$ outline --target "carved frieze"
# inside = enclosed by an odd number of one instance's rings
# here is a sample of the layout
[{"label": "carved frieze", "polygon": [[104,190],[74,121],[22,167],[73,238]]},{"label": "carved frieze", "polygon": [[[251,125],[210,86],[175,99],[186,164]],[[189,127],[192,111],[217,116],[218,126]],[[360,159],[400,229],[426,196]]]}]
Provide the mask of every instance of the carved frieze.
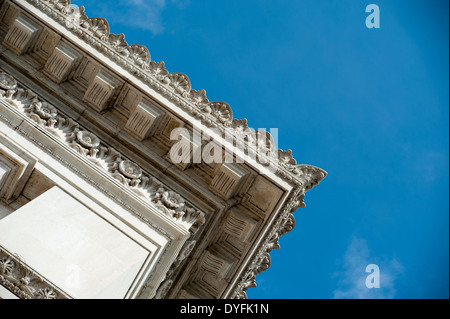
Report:
[{"label": "carved frieze", "polygon": [[184,227],[192,232],[197,231],[198,227],[205,223],[205,214],[201,212],[179,195],[149,174],[136,164],[126,158],[114,149],[104,143],[95,135],[82,127],[71,119],[58,112],[55,107],[40,98],[28,89],[19,86],[14,78],[0,71],[0,96],[49,132],[66,143],[80,154],[104,170],[128,188],[144,198],[150,203]]},{"label": "carved frieze", "polygon": [[0,245],[0,284],[21,299],[67,299],[72,298],[42,276],[32,269],[21,259],[10,252]]},{"label": "carved frieze", "polygon": [[[151,62],[149,51],[142,45],[128,45],[122,33],[118,35],[110,33],[107,21],[101,18],[87,18],[83,7],[79,8],[71,7],[69,0],[61,2],[53,1],[26,0],[65,27],[71,32],[82,39],[126,69],[132,74],[183,109],[207,126],[218,128],[223,132],[227,129],[231,129],[237,137],[244,133],[243,140],[245,149],[249,148],[268,158],[264,161],[274,162],[278,167],[276,174],[294,185],[302,185],[303,179],[303,171],[312,167],[305,165],[298,165],[292,156],[292,151],[273,150],[273,145],[258,144],[257,138],[252,138],[256,133],[251,133],[246,121],[233,119],[231,107],[226,102],[209,102],[204,90],[197,91],[192,89],[189,79],[186,75],[178,72],[170,73],[166,70],[163,62]],[[98,111],[102,111],[106,106],[106,101],[116,86],[104,78],[97,78],[92,83],[85,96],[85,101]],[[320,180],[327,174],[319,168],[314,168],[315,179]]]}]

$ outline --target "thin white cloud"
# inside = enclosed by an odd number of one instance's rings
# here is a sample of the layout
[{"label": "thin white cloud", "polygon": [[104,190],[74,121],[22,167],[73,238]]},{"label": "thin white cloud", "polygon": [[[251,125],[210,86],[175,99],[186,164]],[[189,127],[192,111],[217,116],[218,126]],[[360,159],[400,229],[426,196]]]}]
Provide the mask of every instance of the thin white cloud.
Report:
[{"label": "thin white cloud", "polygon": [[[338,278],[339,284],[338,288],[333,293],[333,298],[338,299],[390,299],[395,297],[396,292],[394,284],[396,278],[402,271],[402,266],[399,261],[394,258],[388,260],[384,260],[380,258],[373,258],[365,240],[353,237],[344,256],[342,263],[342,270],[334,274]],[[378,264],[380,271],[380,288],[367,288],[366,283],[366,277],[371,274],[366,272],[366,267],[370,264]]]},{"label": "thin white cloud", "polygon": [[[189,0],[118,0],[114,1],[102,2],[100,6],[96,4],[97,15],[101,17],[106,17],[110,23],[125,25],[143,30],[150,31],[154,34],[160,34],[165,30],[165,26],[163,22],[162,15],[163,11],[167,9],[168,5],[172,5],[179,9],[184,9],[190,4]],[[86,5],[88,16],[92,16],[93,4]],[[81,5],[85,4],[80,0]]]}]

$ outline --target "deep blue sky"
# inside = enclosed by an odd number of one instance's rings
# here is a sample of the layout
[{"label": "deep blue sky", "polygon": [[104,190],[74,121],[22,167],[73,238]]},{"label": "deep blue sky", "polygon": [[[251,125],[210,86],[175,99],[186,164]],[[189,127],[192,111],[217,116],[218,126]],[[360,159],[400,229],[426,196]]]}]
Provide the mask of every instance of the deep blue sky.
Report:
[{"label": "deep blue sky", "polygon": [[[281,250],[273,251],[271,268],[257,277],[258,287],[247,290],[249,298],[449,298],[449,139],[448,74],[449,66],[448,1],[353,0],[325,1],[310,0],[294,1],[121,0],[109,1],[79,0],[72,3],[85,6],[87,15],[108,18],[112,33],[124,33],[129,44],[144,44],[149,48],[153,61],[164,61],[169,72],[182,72],[188,75],[194,89],[205,89],[210,101],[226,101],[232,106],[234,118],[246,118],[252,128],[279,128],[279,148],[292,150],[297,162],[319,166],[329,173],[326,179],[306,196],[307,207],[296,212],[296,228],[280,240]],[[381,289],[368,289],[364,286],[366,265],[373,263],[380,267]],[[376,3],[381,12],[381,29],[366,29],[366,5]]]}]

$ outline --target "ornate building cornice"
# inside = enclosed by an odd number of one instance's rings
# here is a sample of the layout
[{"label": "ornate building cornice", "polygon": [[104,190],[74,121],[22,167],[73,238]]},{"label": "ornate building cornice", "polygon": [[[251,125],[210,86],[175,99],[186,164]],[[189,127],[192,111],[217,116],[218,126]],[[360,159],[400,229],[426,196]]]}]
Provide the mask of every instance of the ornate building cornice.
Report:
[{"label": "ornate building cornice", "polygon": [[[83,87],[84,98],[77,94],[73,100],[65,99],[65,103],[90,106],[89,111],[72,114],[63,104],[48,97],[44,92],[10,69],[10,74],[0,71],[0,99],[8,103],[7,107],[17,109],[23,118],[54,139],[62,142],[69,151],[108,175],[108,180],[136,194],[187,230],[197,235],[191,237],[177,257],[154,295],[151,286],[141,290],[141,296],[163,298],[169,295],[187,259],[192,255],[196,268],[189,268],[196,273],[194,279],[183,277],[184,286],[176,288],[177,293],[193,282],[194,291],[201,289],[199,296],[215,296],[229,298],[246,298],[246,289],[256,286],[254,277],[270,267],[270,251],[279,248],[278,238],[295,228],[294,210],[304,206],[304,195],[328,174],[316,166],[297,164],[290,151],[277,150],[271,145],[258,143],[260,135],[271,137],[267,131],[251,131],[246,120],[233,119],[231,107],[226,102],[209,102],[205,90],[192,90],[189,78],[183,73],[169,73],[162,62],[152,62],[147,48],[141,45],[128,45],[123,34],[117,35],[110,33],[108,22],[102,18],[87,18],[83,8],[72,7],[69,0],[10,0],[25,17],[9,17],[17,19],[18,29],[29,22],[39,24],[30,36],[39,37],[38,44],[25,54],[13,46],[7,36],[2,45],[5,49],[4,56],[19,65],[22,58],[26,61],[30,57],[42,65],[33,72],[44,75],[44,80],[38,84],[58,90],[66,84]],[[102,117],[109,108],[126,117],[123,141],[137,138],[139,147],[149,147],[141,141],[161,142],[160,136],[152,137],[148,126],[141,135],[132,135],[139,130],[132,131],[133,119],[145,113],[141,118],[156,122],[156,118],[177,118],[182,126],[194,125],[189,121],[194,118],[207,128],[218,129],[221,133],[230,134],[244,146],[244,150],[257,154],[276,167],[276,175],[262,177],[256,173],[259,163],[245,163],[240,167],[225,164],[202,171],[196,178],[206,178],[202,187],[209,194],[191,198],[185,191],[188,200],[175,191],[177,182],[151,173],[152,165],[147,166],[137,155],[134,161],[124,155],[130,143],[123,147],[110,141],[107,133],[97,131],[89,122],[93,117],[80,120],[77,116],[92,115]],[[120,106],[128,89],[158,100],[162,104],[149,106],[135,102],[133,113],[121,113]],[[93,103],[90,95],[97,80],[111,95],[112,102]],[[198,207],[206,207],[194,199],[211,198],[221,204],[216,213],[207,216]],[[85,84],[77,72],[85,67],[83,55],[90,55],[94,70]],[[210,234],[214,239],[201,241],[203,234],[197,227],[205,223],[206,216],[210,224],[218,227],[214,234]],[[261,190],[277,200],[261,208],[258,204],[266,199],[259,197]],[[41,34],[55,33],[44,41],[55,53],[43,52]],[[146,223],[150,221],[127,205],[126,200],[115,199]],[[223,291],[211,286],[206,277],[211,276],[227,289]],[[182,175],[183,183],[191,176],[175,165],[174,176]],[[68,64],[67,69],[53,67],[52,58],[59,59],[57,65]],[[171,127],[168,122],[161,121],[152,128]],[[205,168],[193,167],[192,176]],[[9,38],[15,29],[7,23]],[[250,241],[244,232],[255,231]],[[116,76],[104,77],[103,71],[108,74],[116,71]],[[233,267],[233,275],[231,279],[226,272]],[[195,255],[195,249],[202,250],[203,255]],[[158,165],[167,160],[162,154]],[[119,78],[120,84],[107,82]],[[98,127],[105,129],[107,120]],[[158,110],[166,114],[152,114]],[[253,186],[251,195],[247,191]],[[173,292],[172,297],[181,295]],[[94,185],[101,189],[103,185]],[[41,94],[37,95],[30,88]]]},{"label": "ornate building cornice", "polygon": [[[169,73],[163,62],[157,62],[151,61],[149,50],[145,46],[136,44],[128,45],[123,34],[116,35],[111,33],[107,20],[103,18],[87,18],[84,7],[76,8],[71,6],[70,0],[25,0],[43,12],[78,37],[115,62],[134,76],[173,102],[198,120],[207,127],[217,128],[223,132],[231,131],[235,137],[241,141],[245,147],[254,151],[278,167],[276,174],[293,185],[301,185],[308,190],[323,179],[328,174],[323,170],[313,166],[300,164],[294,159],[291,150],[274,149],[270,146],[258,144],[258,134],[266,134],[270,136],[269,132],[252,131],[247,124],[247,119],[238,120],[233,118],[231,107],[225,102],[216,101],[210,102],[206,96],[206,90],[197,91],[191,88],[191,84],[187,75],[177,72]],[[312,183],[305,176],[312,177]]]}]

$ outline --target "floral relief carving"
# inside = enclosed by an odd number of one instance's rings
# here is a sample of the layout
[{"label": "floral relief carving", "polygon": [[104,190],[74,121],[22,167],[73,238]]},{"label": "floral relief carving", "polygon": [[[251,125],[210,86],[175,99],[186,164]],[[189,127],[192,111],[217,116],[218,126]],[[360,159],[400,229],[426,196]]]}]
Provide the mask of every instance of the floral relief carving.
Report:
[{"label": "floral relief carving", "polygon": [[120,35],[113,34],[109,34],[108,41],[112,48],[113,48],[120,53],[127,49],[128,44],[125,40],[125,38],[124,34],[118,34]]},{"label": "floral relief carving", "polygon": [[149,69],[151,74],[156,78],[159,80],[162,80],[166,78],[169,73],[165,68],[164,63],[165,62],[158,62],[158,63],[151,61],[149,65]]},{"label": "floral relief carving", "polygon": [[58,114],[57,109],[48,103],[46,102],[38,102],[34,104],[35,112],[39,115],[41,119],[47,120],[51,119],[56,118],[57,114]]},{"label": "floral relief carving", "polygon": [[169,85],[171,87],[178,93],[181,94],[185,94],[185,93],[190,91],[191,87],[190,81],[186,75],[181,73],[170,73],[167,78],[170,80]]},{"label": "floral relief carving", "polygon": [[136,164],[130,161],[122,161],[119,165],[119,169],[122,174],[129,178],[134,179],[139,179],[142,175],[142,169]]},{"label": "floral relief carving", "polygon": [[42,288],[36,293],[37,299],[56,299],[57,297],[57,293],[51,288]]},{"label": "floral relief carving", "polygon": [[150,63],[150,54],[148,50],[145,46],[139,45],[129,45],[124,51],[127,57],[132,60],[139,66],[143,68],[147,68]]},{"label": "floral relief carving", "polygon": [[235,135],[248,142],[252,139],[252,130],[248,127],[246,119],[237,120],[239,119],[233,119],[232,122],[231,127],[234,131]]},{"label": "floral relief carving", "polygon": [[86,148],[90,149],[91,148],[95,148],[99,146],[100,145],[100,141],[97,136],[94,135],[94,134],[84,130],[83,131],[79,131],[76,135],[77,136],[77,140],[80,144]]},{"label": "floral relief carving", "polygon": [[[21,87],[16,87],[12,92],[7,100],[29,117],[92,162],[100,167],[133,191],[146,199],[176,221],[191,231],[196,231],[204,222],[204,214],[195,209],[178,194],[166,187],[160,182],[143,172],[142,168],[135,163],[123,158],[119,152],[108,146],[104,146],[99,138],[93,133],[83,129],[71,119],[59,113],[55,107],[47,102],[39,99],[34,93]],[[4,76],[9,82],[15,79]]]},{"label": "floral relief carving", "polygon": [[56,287],[27,266],[26,263],[0,245],[0,284],[21,299],[66,299],[70,297]]},{"label": "floral relief carving", "polygon": [[231,126],[232,118],[232,112],[231,108],[227,103],[223,102],[211,102],[209,103],[211,115],[215,118],[219,120],[219,122],[220,122],[226,126]]},{"label": "floral relief carving", "polygon": [[181,196],[172,191],[166,191],[162,193],[160,198],[161,198],[162,203],[167,207],[173,209],[177,209],[183,206],[184,206],[184,201],[181,197]]},{"label": "floral relief carving", "polygon": [[14,89],[17,87],[17,83],[15,79],[9,75],[5,73],[0,73],[0,96],[4,96],[5,98],[9,98],[12,94]]},{"label": "floral relief carving", "polygon": [[[210,103],[206,97],[206,92],[191,90],[191,85],[187,76],[177,78],[165,69],[163,62],[155,63],[150,60],[150,54],[147,49],[137,49],[135,45],[128,45],[122,35],[116,36],[108,34],[105,39],[99,26],[94,31],[83,28],[69,28],[72,32],[112,58],[113,60],[180,107],[189,111],[195,118],[199,118],[207,125],[216,124],[211,122],[211,117],[226,128],[232,129],[238,136],[242,135],[249,145],[257,146],[257,135],[250,133],[246,120],[233,120],[231,109],[227,103],[228,108]],[[74,136],[77,129],[69,119],[62,118],[59,114],[54,118],[46,120],[29,107],[36,97],[27,90],[13,88],[9,90],[2,88],[0,75],[0,97],[4,97],[19,109],[27,112],[30,117],[36,113],[42,125],[65,141],[70,141],[70,145],[112,174],[119,173],[124,179],[124,183],[137,193],[160,205],[165,213],[181,223],[191,220],[190,228],[205,221],[203,214],[186,205],[179,208],[173,208],[162,200],[162,193],[169,191],[161,185],[156,189],[158,182],[153,178],[143,174],[140,179],[129,179],[120,170],[119,164],[123,161],[120,154],[112,148],[100,146],[96,148],[87,148],[80,144]],[[278,156],[279,169],[277,175],[305,191],[316,185],[326,176],[326,172],[318,168],[307,165],[298,165],[293,157],[291,151],[274,150],[266,145],[258,145],[259,152],[271,157]],[[82,7],[76,10],[70,6],[70,1],[60,0],[26,0],[62,24],[67,23],[67,15],[76,16],[77,25],[83,25],[88,19]],[[287,210],[282,215],[283,221],[277,231],[279,236],[293,229],[295,221],[291,214],[298,207],[303,207],[303,199],[300,195],[292,201]],[[233,297],[246,297],[244,290],[254,285],[254,277],[257,270],[265,267],[253,264],[248,275],[236,287]],[[266,242],[261,248],[262,253],[276,246],[272,246]],[[265,261],[258,256],[258,262]]]},{"label": "floral relief carving", "polygon": [[1,259],[0,260],[0,275],[7,275],[11,274],[14,268],[14,262],[9,258],[5,257]]},{"label": "floral relief carving", "polygon": [[96,37],[101,39],[102,40],[106,41],[108,39],[109,33],[109,25],[105,18],[90,18],[81,24],[81,26],[86,29],[90,32]]}]

